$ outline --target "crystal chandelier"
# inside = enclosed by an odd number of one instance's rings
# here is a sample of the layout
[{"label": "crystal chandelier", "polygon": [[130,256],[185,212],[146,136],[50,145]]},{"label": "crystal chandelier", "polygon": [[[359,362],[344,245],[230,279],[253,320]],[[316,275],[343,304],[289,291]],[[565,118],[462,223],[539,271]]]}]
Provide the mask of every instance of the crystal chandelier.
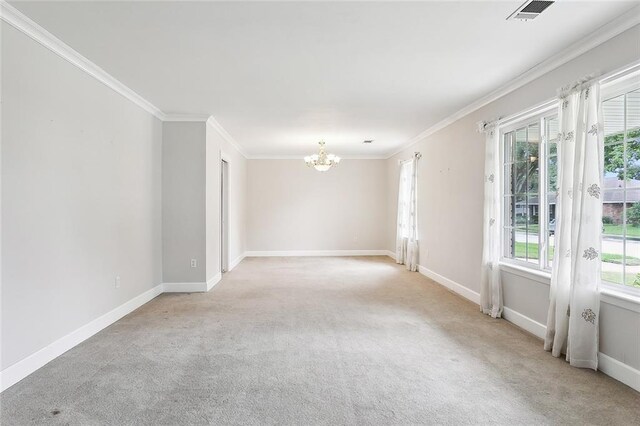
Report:
[{"label": "crystal chandelier", "polygon": [[312,167],[319,171],[323,172],[329,170],[332,166],[337,165],[340,161],[340,157],[333,154],[327,154],[324,147],[325,143],[324,141],[320,141],[319,143],[320,147],[319,152],[320,153],[304,157],[305,162],[308,167]]}]

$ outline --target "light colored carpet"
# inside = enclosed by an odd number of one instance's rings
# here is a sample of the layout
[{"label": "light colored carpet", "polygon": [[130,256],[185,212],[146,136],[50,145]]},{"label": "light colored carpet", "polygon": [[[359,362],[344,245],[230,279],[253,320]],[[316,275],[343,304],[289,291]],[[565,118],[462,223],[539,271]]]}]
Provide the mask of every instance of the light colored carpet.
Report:
[{"label": "light colored carpet", "polygon": [[2,425],[21,425],[41,423],[76,424],[275,424],[404,424],[582,424],[623,425],[640,424],[640,394],[603,374],[577,369],[543,351],[541,342],[503,320],[494,320],[479,313],[477,307],[416,273],[410,273],[383,257],[356,257],[348,258],[247,258],[208,294],[166,294],[159,297],[52,362],[0,395]]}]

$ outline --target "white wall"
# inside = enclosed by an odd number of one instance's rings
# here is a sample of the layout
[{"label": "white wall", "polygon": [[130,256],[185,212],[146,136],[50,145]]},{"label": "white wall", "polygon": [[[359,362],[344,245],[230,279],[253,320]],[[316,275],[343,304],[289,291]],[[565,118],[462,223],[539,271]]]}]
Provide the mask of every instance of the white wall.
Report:
[{"label": "white wall", "polygon": [[336,167],[326,172],[319,172],[309,168],[301,160],[248,160],[248,202],[247,207],[248,251],[333,250],[381,250],[385,248],[387,215],[387,173],[385,160],[344,160]]},{"label": "white wall", "polygon": [[[205,259],[205,177],[206,173],[205,152],[205,144],[206,130],[204,122],[163,122],[162,161],[163,172],[162,184],[163,282],[171,283],[205,282]],[[191,267],[191,259],[196,259],[197,267]]]},{"label": "white wall", "polygon": [[240,261],[246,250],[246,214],[247,184],[246,180],[247,172],[247,160],[235,147],[225,140],[211,123],[207,121],[206,128],[206,228],[206,272],[207,280],[211,280],[216,274],[220,273],[220,249],[221,245],[220,236],[221,162],[222,156],[228,163],[229,182],[228,189],[228,241],[228,260],[230,269]]},{"label": "white wall", "polygon": [[[127,301],[161,283],[161,123],[148,113],[8,25],[2,23],[2,290],[1,313],[3,370]],[[115,275],[121,276],[121,288],[115,289]]]},{"label": "white wall", "polygon": [[[229,163],[229,263],[245,253],[246,227],[245,215],[246,191],[246,159],[234,146],[227,142],[210,122],[165,122],[163,129],[163,277],[164,283],[196,283],[211,282],[220,272],[220,193],[221,154]],[[196,259],[197,267],[191,267],[191,259]]]},{"label": "white wall", "polygon": [[[388,216],[386,249],[394,250],[394,243],[398,171],[397,160],[410,157],[414,151],[421,151],[423,155],[420,165],[419,196],[419,228],[421,244],[420,265],[475,292],[479,292],[482,243],[484,152],[484,136],[476,132],[476,122],[520,112],[555,96],[556,89],[588,74],[596,72],[608,73],[640,59],[640,26],[629,30],[511,93],[466,116],[389,159],[387,166],[390,179],[389,204],[394,206]],[[640,314],[603,302],[601,324],[601,351],[606,354],[636,369],[640,368]],[[546,322],[549,288],[548,283],[505,272],[503,278],[505,306],[542,324]]]}]

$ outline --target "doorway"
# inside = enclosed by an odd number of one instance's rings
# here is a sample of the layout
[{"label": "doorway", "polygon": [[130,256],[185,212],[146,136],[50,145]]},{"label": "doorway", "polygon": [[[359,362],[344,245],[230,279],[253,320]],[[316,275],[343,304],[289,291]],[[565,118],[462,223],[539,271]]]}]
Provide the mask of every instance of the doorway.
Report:
[{"label": "doorway", "polygon": [[229,163],[223,159],[221,161],[221,194],[220,203],[221,209],[220,213],[221,221],[221,245],[220,249],[221,257],[220,255],[221,263],[221,272],[224,273],[228,271],[228,199],[229,199],[228,195],[229,185],[228,181],[229,173]]}]

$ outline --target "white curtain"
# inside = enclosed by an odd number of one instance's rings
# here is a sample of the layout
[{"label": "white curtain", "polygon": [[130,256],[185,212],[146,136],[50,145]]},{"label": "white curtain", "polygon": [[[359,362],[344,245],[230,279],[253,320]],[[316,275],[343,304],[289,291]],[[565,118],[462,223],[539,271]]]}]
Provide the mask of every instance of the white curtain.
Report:
[{"label": "white curtain", "polygon": [[496,123],[486,123],[482,122],[479,129],[486,134],[485,161],[484,197],[483,248],[480,297],[480,307],[482,312],[498,319],[502,314],[503,306],[499,264],[500,258],[501,203],[500,166],[500,143]]},{"label": "white curtain", "polygon": [[396,262],[399,264],[406,264],[407,269],[411,271],[417,271],[419,258],[417,224],[417,168],[418,154],[413,159],[401,163],[400,170],[397,224],[396,253]]},{"label": "white curtain", "polygon": [[559,112],[558,155],[558,192],[556,210],[555,250],[553,261],[547,329],[544,347],[558,358],[563,352],[572,366],[597,369],[599,306],[599,287],[601,272],[602,189],[603,166],[603,133],[599,102],[600,92],[599,83],[580,82],[561,94]]}]

